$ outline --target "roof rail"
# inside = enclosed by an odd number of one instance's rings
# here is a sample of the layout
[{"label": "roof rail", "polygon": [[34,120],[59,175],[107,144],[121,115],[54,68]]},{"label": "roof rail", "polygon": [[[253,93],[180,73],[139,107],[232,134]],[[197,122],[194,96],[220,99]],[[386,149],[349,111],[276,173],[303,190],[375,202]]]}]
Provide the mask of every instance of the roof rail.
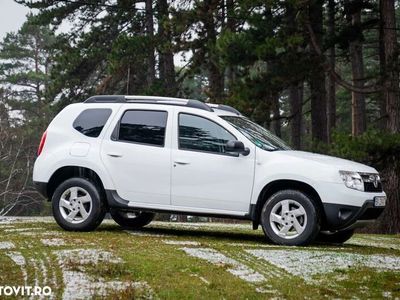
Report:
[{"label": "roof rail", "polygon": [[112,95],[99,95],[97,96],[93,96],[87,99],[84,103],[136,103],[153,104],[174,105],[190,107],[204,110],[212,112],[212,108],[206,104],[198,100],[187,99],[175,98],[164,97],[150,96],[134,96]]},{"label": "roof rail", "polygon": [[207,103],[207,104],[210,108],[215,109],[231,112],[236,114],[240,116],[241,115],[242,115],[238,110],[230,106],[221,104],[215,104]]}]

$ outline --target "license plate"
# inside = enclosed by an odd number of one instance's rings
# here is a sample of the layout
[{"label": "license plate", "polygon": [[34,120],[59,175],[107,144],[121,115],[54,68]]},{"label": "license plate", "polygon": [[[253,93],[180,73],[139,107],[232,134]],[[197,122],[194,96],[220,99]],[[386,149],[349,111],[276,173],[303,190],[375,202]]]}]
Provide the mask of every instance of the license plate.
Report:
[{"label": "license plate", "polygon": [[384,207],[386,204],[386,196],[376,196],[378,197],[374,197],[374,206],[377,207]]}]

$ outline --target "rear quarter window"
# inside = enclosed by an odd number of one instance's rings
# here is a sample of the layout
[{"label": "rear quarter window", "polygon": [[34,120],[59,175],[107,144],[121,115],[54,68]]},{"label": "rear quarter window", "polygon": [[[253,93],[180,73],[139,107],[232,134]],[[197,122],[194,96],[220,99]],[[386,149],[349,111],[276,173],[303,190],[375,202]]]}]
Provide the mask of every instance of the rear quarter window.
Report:
[{"label": "rear quarter window", "polygon": [[73,128],[84,135],[90,137],[98,137],[103,129],[112,112],[112,109],[86,109],[80,113],[73,123]]}]

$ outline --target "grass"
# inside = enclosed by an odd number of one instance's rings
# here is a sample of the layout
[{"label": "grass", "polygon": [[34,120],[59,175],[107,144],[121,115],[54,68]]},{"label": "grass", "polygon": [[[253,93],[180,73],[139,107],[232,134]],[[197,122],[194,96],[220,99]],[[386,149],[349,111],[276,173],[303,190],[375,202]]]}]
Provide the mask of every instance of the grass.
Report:
[{"label": "grass", "polygon": [[[95,232],[83,233],[63,231],[50,219],[28,219],[9,223],[0,223],[0,242],[11,242],[15,247],[11,249],[0,249],[0,285],[27,285],[51,286],[56,299],[61,299],[69,288],[77,298],[84,289],[90,290],[90,284],[81,279],[74,288],[64,278],[68,272],[85,276],[85,280],[99,284],[89,293],[93,299],[123,299],[146,298],[173,299],[263,299],[276,298],[280,299],[369,298],[400,298],[400,236],[358,235],[342,246],[314,244],[309,247],[285,247],[265,244],[261,230],[253,231],[250,226],[218,224],[204,225],[154,222],[139,232],[129,233],[110,221],[106,221]],[[201,249],[211,249],[231,260],[227,262],[217,262],[188,255],[182,247]],[[263,276],[264,280],[257,282],[246,281],[246,277],[235,276],[230,270],[238,265]],[[12,252],[20,253],[26,260],[25,266],[17,267],[8,254]],[[63,239],[64,245],[49,246],[43,243],[40,239]],[[60,262],[59,251],[66,251],[71,257]],[[68,252],[75,249],[94,249],[92,253]],[[255,256],[253,250],[261,251],[268,259]],[[23,269],[27,274],[27,283],[23,277]],[[100,257],[99,261],[91,262],[95,257]],[[373,263],[364,264],[370,259]],[[311,275],[306,277],[311,268]]]}]

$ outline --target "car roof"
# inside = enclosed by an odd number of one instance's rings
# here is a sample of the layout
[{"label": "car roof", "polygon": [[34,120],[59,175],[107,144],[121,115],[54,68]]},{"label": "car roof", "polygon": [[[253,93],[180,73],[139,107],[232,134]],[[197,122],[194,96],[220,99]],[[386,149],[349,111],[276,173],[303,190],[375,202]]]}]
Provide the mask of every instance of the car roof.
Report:
[{"label": "car roof", "polygon": [[93,96],[87,99],[84,103],[88,104],[93,103],[136,103],[156,104],[169,105],[184,106],[204,110],[215,113],[218,115],[242,115],[239,111],[232,107],[227,105],[210,103],[205,103],[198,100],[169,97],[153,96],[124,95],[96,95],[98,96]]}]

